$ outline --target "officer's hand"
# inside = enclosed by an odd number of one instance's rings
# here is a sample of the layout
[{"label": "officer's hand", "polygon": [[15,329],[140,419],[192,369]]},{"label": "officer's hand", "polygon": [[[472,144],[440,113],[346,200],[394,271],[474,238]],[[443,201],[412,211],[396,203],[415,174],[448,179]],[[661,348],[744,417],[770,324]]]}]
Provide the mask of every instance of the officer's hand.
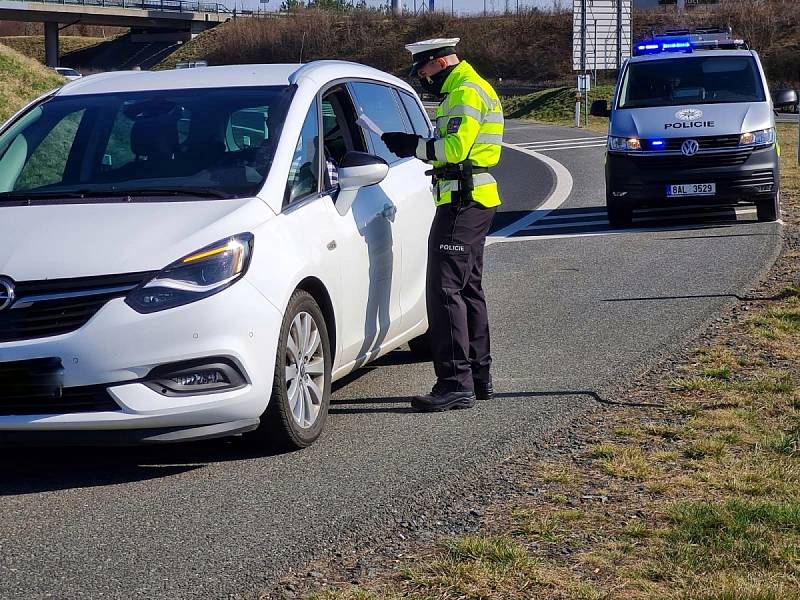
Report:
[{"label": "officer's hand", "polygon": [[420,138],[419,136],[402,132],[389,132],[382,134],[381,138],[391,152],[401,158],[410,157],[415,155],[418,142]]}]

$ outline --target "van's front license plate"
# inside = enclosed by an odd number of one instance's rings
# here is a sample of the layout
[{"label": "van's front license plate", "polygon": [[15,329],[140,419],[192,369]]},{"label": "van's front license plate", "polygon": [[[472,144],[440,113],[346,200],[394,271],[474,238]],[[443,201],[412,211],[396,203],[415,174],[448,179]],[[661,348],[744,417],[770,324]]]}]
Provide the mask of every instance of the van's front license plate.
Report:
[{"label": "van's front license plate", "polygon": [[712,196],[716,194],[716,183],[702,183],[700,184],[672,184],[667,186],[667,196],[670,197],[693,196]]}]

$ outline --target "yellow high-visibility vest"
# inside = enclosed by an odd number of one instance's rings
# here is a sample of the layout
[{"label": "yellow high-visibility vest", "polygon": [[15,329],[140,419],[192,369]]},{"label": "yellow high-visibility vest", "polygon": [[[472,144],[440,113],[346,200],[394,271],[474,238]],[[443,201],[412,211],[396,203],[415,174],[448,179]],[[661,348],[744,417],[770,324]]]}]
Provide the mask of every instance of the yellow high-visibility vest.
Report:
[{"label": "yellow high-visibility vest", "polygon": [[[498,96],[491,86],[466,61],[459,62],[445,81],[442,90],[446,95],[437,110],[435,127],[436,137],[433,146],[435,159],[428,159],[427,140],[421,140],[417,148],[416,156],[435,166],[460,163],[468,160],[476,167],[490,168],[498,164],[501,154],[504,126],[503,112]],[[486,207],[494,207],[501,204],[496,181],[490,173],[478,173],[473,176],[473,200]],[[437,206],[450,203],[452,192],[459,189],[459,182],[455,180],[441,180],[435,189]]]}]

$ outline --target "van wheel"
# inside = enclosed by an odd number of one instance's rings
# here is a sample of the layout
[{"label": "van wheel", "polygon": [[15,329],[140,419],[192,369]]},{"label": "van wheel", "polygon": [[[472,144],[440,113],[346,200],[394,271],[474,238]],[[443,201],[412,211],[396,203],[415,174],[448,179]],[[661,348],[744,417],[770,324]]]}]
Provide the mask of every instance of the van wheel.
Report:
[{"label": "van wheel", "polygon": [[267,408],[261,417],[261,425],[252,435],[260,444],[271,448],[287,450],[300,449],[309,446],[320,436],[327,418],[330,402],[332,361],[329,338],[324,318],[320,309],[313,297],[303,290],[297,290],[291,297],[282,323],[277,353],[272,394]]},{"label": "van wheel", "polygon": [[408,342],[409,348],[413,357],[417,360],[423,362],[431,362],[433,358],[430,335],[430,331],[428,331],[423,334],[413,339]]},{"label": "van wheel", "polygon": [[776,192],[772,197],[764,200],[758,200],[756,203],[758,221],[765,222],[772,222],[778,220],[780,216],[780,192]]},{"label": "van wheel", "polygon": [[632,208],[627,202],[607,195],[606,202],[607,206],[608,220],[612,228],[623,228],[630,227],[632,223]]}]

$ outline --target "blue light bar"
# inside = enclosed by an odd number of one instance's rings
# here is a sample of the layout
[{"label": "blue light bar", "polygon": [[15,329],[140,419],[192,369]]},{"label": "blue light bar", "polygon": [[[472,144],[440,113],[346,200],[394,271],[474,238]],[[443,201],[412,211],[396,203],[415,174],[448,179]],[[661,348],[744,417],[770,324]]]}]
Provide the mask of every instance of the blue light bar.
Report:
[{"label": "blue light bar", "polygon": [[680,41],[663,41],[653,40],[646,43],[641,43],[635,46],[635,55],[648,54],[657,54],[663,52],[691,52],[693,49],[693,44],[689,41],[684,40]]}]

